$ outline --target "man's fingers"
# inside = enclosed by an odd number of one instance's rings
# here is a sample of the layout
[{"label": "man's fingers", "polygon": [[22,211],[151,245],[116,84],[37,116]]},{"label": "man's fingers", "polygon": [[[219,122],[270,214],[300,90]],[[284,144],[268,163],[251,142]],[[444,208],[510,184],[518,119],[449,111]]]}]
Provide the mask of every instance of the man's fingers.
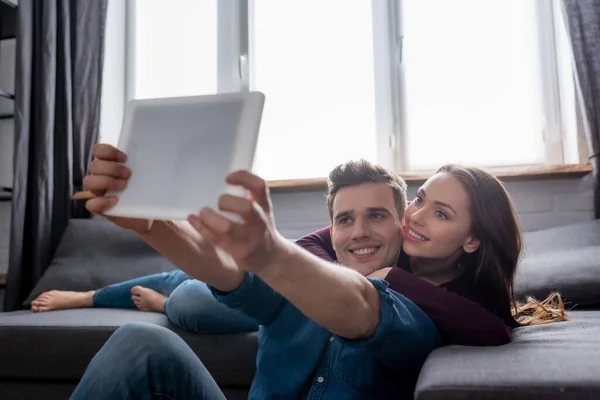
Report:
[{"label": "man's fingers", "polygon": [[226,234],[233,234],[236,224],[232,221],[209,208],[205,208],[200,211],[198,216],[201,224],[205,225],[212,230],[217,234],[221,235]]},{"label": "man's fingers", "polygon": [[227,194],[220,197],[218,203],[219,209],[222,211],[233,213],[241,216],[243,220],[249,223],[260,219],[259,212],[255,207],[254,203],[251,199],[243,198]]},{"label": "man's fingers", "polygon": [[129,178],[130,174],[130,170],[122,164],[112,161],[107,161],[96,159],[91,162],[89,166],[89,173],[93,175],[105,175],[110,176],[116,178],[125,179]]},{"label": "man's fingers", "polygon": [[111,145],[107,144],[95,144],[92,149],[92,153],[95,158],[107,161],[125,162],[127,158],[126,154],[121,151],[115,147]]},{"label": "man's fingers", "polygon": [[108,190],[122,190],[126,188],[127,184],[127,180],[123,179],[119,179],[104,175],[87,175],[83,180],[83,186],[86,188],[96,196],[101,196]]},{"label": "man's fingers", "polygon": [[191,215],[188,217],[188,221],[202,236],[204,238],[214,245],[219,245],[220,236],[211,229],[207,227],[197,215]]},{"label": "man's fingers", "polygon": [[105,212],[113,207],[117,204],[117,198],[110,196],[112,197],[99,197],[92,199],[88,200],[85,205],[86,209],[92,213],[97,214],[101,214]]},{"label": "man's fingers", "polygon": [[227,179],[226,179],[229,184],[243,187],[250,191],[252,199],[256,201],[267,214],[271,211],[271,202],[268,187],[265,181],[257,175],[245,170],[240,170],[228,175]]}]

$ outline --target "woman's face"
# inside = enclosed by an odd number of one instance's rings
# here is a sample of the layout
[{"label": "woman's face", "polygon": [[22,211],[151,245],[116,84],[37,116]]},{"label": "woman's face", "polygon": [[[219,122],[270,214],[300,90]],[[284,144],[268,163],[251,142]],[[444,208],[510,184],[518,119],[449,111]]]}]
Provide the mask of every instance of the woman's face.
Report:
[{"label": "woman's face", "polygon": [[409,256],[432,259],[457,258],[463,251],[474,252],[479,247],[479,241],[471,235],[470,199],[461,182],[448,173],[438,173],[425,182],[418,192],[416,197],[407,208],[405,215],[403,249]]}]

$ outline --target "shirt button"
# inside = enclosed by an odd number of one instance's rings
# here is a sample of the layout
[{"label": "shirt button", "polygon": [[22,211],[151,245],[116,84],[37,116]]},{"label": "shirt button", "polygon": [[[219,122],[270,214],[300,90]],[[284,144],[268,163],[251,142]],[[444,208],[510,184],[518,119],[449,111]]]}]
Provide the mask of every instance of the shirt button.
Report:
[{"label": "shirt button", "polygon": [[333,342],[334,341],[334,337],[332,335],[329,339],[329,342]]},{"label": "shirt button", "polygon": [[324,382],[324,378],[322,377],[318,377],[317,379],[318,383],[322,383]]}]

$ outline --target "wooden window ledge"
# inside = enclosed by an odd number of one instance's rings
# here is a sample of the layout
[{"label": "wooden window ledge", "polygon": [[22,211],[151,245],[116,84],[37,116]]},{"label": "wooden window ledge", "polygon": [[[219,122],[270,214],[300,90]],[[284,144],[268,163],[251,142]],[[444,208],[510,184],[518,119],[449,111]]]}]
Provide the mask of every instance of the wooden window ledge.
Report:
[{"label": "wooden window ledge", "polygon": [[[545,179],[555,179],[581,177],[592,171],[592,167],[590,163],[583,164],[553,165],[518,166],[510,167],[487,168],[486,171],[490,172],[503,181],[521,181]],[[327,178],[316,178],[314,179],[274,180],[268,182],[271,193],[279,193],[309,191],[325,191],[327,186]],[[420,184],[426,180],[436,172],[432,171],[430,172],[409,172],[400,174],[408,184]]]}]

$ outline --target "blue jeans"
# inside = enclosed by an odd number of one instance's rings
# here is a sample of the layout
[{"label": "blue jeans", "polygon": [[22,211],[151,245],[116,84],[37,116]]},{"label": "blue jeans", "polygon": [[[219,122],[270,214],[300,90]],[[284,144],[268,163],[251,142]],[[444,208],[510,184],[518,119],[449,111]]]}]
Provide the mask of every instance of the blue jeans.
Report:
[{"label": "blue jeans", "polygon": [[168,297],[164,304],[164,312],[168,319],[175,325],[200,333],[213,334],[258,331],[258,324],[251,318],[218,302],[211,293],[206,284],[193,278],[179,269],[168,272],[145,276],[107,286],[96,291],[93,297],[94,306],[105,308],[136,308],[131,298],[131,289],[135,286],[141,286],[151,289]]},{"label": "blue jeans", "polygon": [[74,400],[81,399],[89,400],[100,399],[151,399],[155,398],[176,399],[221,400],[226,398],[206,368],[187,344],[176,334],[168,329],[151,324],[135,322],[123,325],[113,334],[89,364],[80,382],[70,398]]}]

